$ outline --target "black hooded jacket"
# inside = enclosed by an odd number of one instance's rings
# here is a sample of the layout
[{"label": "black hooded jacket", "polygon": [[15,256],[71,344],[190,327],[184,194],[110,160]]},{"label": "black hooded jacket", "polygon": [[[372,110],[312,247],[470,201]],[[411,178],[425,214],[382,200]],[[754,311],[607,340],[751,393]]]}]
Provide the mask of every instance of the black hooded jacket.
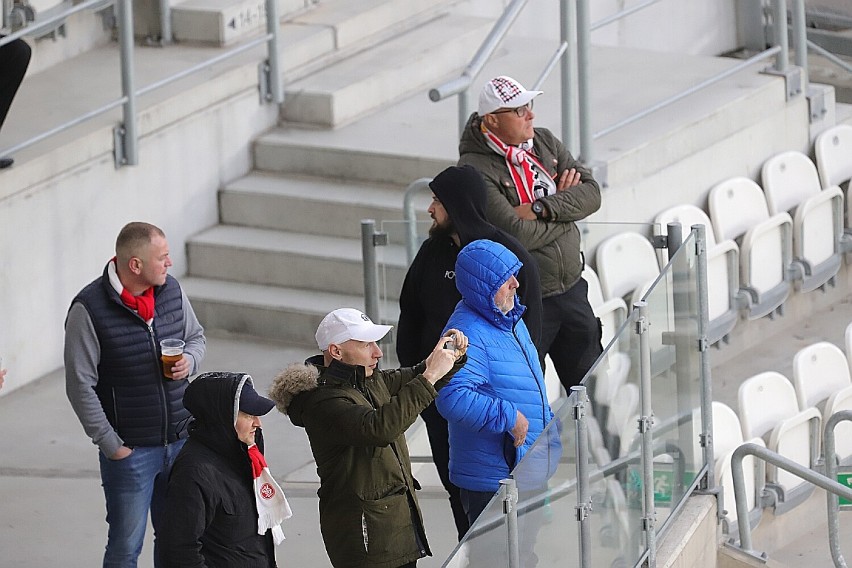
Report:
[{"label": "black hooded jacket", "polygon": [[[189,438],[175,461],[169,480],[166,503],[165,525],[158,535],[161,566],[178,568],[213,567],[248,568],[272,568],[276,566],[271,530],[262,535],[257,534],[258,516],[254,493],[252,469],[245,444],[238,439],[234,426],[238,403],[238,392],[244,382],[252,380],[248,374],[223,372],[202,374],[187,387],[183,402],[194,418],[189,428]],[[258,429],[255,440],[259,450],[263,452],[262,434]]]},{"label": "black hooded jacket", "polygon": [[[412,365],[421,361],[430,353],[461,296],[455,287],[454,272],[455,259],[460,249],[448,236],[427,238],[416,256],[406,276],[400,296],[400,317],[398,326],[397,353],[401,365]],[[446,210],[459,237],[462,247],[476,240],[487,239],[501,244],[514,253],[523,264],[518,275],[519,286],[518,293],[520,301],[526,308],[523,318],[536,349],[541,354],[542,307],[540,278],[536,261],[517,239],[487,221],[487,189],[480,173],[472,166],[450,167],[436,176],[430,184],[430,188]]]}]

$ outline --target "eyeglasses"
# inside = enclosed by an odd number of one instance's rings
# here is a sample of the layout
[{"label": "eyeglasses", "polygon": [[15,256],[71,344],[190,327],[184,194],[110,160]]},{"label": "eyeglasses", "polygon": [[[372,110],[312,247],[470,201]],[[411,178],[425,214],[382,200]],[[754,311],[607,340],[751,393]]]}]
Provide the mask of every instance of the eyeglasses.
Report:
[{"label": "eyeglasses", "polygon": [[532,100],[525,105],[515,108],[498,110],[491,113],[492,114],[497,114],[514,113],[520,118],[524,118],[532,111],[533,107],[533,102]]}]

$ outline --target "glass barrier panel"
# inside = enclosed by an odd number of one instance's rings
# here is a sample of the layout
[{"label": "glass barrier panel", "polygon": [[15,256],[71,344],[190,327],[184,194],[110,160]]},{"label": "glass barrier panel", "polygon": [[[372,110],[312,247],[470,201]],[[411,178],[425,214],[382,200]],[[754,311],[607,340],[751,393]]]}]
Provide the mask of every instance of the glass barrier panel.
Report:
[{"label": "glass barrier panel", "polygon": [[581,249],[586,256],[586,265],[598,266],[595,257],[598,245],[606,239],[624,233],[637,233],[650,240],[661,232],[661,225],[653,223],[607,222],[581,221],[577,223],[581,236]]},{"label": "glass barrier panel", "polygon": [[653,487],[658,529],[666,522],[671,512],[679,503],[702,469],[703,455],[699,442],[701,427],[700,406],[701,402],[700,363],[698,348],[699,313],[697,297],[698,292],[696,274],[695,235],[691,233],[665,268],[661,276],[644,297],[648,307],[649,331],[651,351],[651,401],[654,420],[653,431],[654,474]]}]

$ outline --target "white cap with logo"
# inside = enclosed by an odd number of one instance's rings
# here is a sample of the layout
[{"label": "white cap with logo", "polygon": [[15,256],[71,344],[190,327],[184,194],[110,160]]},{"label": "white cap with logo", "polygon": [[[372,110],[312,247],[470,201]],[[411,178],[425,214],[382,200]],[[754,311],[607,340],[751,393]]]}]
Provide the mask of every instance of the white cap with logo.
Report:
[{"label": "white cap with logo", "polygon": [[317,329],[315,337],[320,351],[325,351],[330,344],[340,344],[351,339],[367,342],[373,342],[382,339],[394,326],[376,324],[365,314],[357,309],[349,308],[341,308],[331,312],[324,317]]},{"label": "white cap with logo", "polygon": [[479,117],[491,113],[501,108],[517,108],[525,105],[544,91],[530,91],[526,89],[516,80],[507,76],[499,76],[487,82],[480,93],[478,111]]}]

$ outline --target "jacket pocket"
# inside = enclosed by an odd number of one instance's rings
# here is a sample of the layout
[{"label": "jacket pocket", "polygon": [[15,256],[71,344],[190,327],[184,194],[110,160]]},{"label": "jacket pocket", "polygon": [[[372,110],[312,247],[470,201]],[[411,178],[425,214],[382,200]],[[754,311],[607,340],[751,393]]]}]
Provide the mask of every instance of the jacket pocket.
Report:
[{"label": "jacket pocket", "polygon": [[400,549],[404,549],[406,542],[414,540],[414,535],[409,505],[405,486],[393,490],[390,495],[374,500],[361,499],[362,515],[362,528],[364,548],[369,558],[378,559],[392,553],[398,553]]}]

